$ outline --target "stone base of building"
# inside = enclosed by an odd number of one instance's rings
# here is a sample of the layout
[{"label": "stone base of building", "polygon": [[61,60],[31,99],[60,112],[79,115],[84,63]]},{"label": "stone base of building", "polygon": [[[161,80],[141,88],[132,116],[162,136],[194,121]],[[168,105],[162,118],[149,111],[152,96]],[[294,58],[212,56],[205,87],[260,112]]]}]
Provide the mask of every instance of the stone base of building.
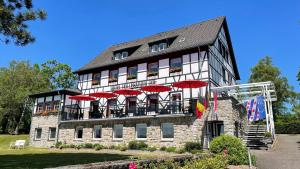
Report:
[{"label": "stone base of building", "polygon": [[[133,118],[103,119],[92,120],[92,119],[87,120],[67,121],[58,123],[58,116],[41,116],[33,117],[30,136],[30,143],[32,146],[45,147],[49,147],[54,145],[58,141],[68,144],[98,143],[107,146],[128,144],[132,140],[143,141],[150,146],[160,147],[165,146],[169,147],[170,146],[182,147],[187,142],[198,142],[203,143],[203,148],[208,148],[208,142],[214,137],[221,134],[229,134],[239,136],[241,135],[243,128],[243,121],[247,115],[241,113],[241,108],[237,101],[234,98],[230,97],[228,98],[222,98],[218,99],[218,108],[216,114],[208,109],[203,115],[201,119],[197,119],[195,115],[169,115],[153,116]],[[163,138],[162,129],[162,125],[166,123],[172,124],[173,128],[173,138]],[[143,139],[137,138],[136,129],[137,124],[146,124],[147,128],[146,127],[147,138]],[[122,138],[114,139],[114,125],[122,125]],[[55,140],[49,140],[49,127],[57,127],[59,129]],[[94,138],[94,126],[101,126],[101,138]],[[35,130],[37,127],[42,128],[43,132],[40,140],[35,139]],[[76,138],[76,130],[78,127],[82,128],[82,134],[81,138]]]}]

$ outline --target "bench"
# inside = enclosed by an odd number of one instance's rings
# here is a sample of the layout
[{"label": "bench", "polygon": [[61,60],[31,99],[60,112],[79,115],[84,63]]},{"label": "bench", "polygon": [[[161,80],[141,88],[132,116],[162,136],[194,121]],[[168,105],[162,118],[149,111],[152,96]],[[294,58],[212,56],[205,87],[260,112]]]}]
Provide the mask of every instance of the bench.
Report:
[{"label": "bench", "polygon": [[11,142],[10,144],[10,148],[12,149],[15,148],[19,148],[17,149],[23,148],[24,150],[26,141],[24,140],[16,140],[15,142]]}]

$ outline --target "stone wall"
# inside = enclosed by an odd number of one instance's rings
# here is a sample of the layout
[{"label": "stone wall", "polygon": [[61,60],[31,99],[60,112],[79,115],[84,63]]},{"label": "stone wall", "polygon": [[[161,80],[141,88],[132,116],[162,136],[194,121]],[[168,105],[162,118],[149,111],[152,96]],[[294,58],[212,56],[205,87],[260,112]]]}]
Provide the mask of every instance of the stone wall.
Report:
[{"label": "stone wall", "polygon": [[[190,141],[199,141],[201,137],[201,132],[203,124],[203,119],[197,119],[193,116],[182,116],[178,117],[174,116],[170,116],[166,117],[151,117],[135,119],[109,119],[100,121],[78,122],[70,122],[64,123],[60,125],[59,137],[59,141],[65,142],[68,144],[93,143],[99,143],[107,146],[114,145],[123,144],[127,144],[129,141],[136,140],[136,124],[143,123],[147,123],[147,138],[145,141],[148,145],[157,147],[166,146],[183,146],[185,142]],[[174,127],[174,139],[170,141],[165,140],[161,139],[161,123],[173,123]],[[116,124],[123,124],[123,140],[113,140],[113,126]],[[92,134],[94,125],[102,125],[102,138],[97,140],[93,140],[93,136]],[[78,126],[83,126],[83,137],[80,141],[75,139],[75,128]]]},{"label": "stone wall", "polygon": [[[49,129],[50,127],[57,128],[58,120],[58,116],[56,115],[40,116],[36,116],[36,115],[32,117],[31,127],[30,134],[30,145],[36,147],[49,147],[54,145],[55,143],[55,139],[51,140],[49,140]],[[42,130],[41,140],[35,140],[35,130],[36,128],[41,128]]]},{"label": "stone wall", "polygon": [[224,97],[222,98],[218,98],[217,105],[217,113],[210,112],[208,116],[208,121],[223,121],[224,125],[224,134],[227,134],[234,135],[236,131],[236,128],[235,123],[239,124],[238,125],[238,130],[239,136],[241,136],[245,126],[244,122],[246,118],[246,114],[242,114],[241,110],[242,106],[237,100],[232,97]]}]

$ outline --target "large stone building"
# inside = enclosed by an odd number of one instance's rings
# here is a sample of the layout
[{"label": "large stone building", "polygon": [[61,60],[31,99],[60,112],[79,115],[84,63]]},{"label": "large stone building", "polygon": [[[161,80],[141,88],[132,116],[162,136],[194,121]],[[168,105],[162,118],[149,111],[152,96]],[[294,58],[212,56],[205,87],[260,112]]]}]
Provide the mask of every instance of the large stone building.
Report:
[{"label": "large stone building", "polygon": [[[31,96],[35,101],[30,134],[30,145],[35,146],[48,147],[60,140],[69,144],[92,143],[100,143],[104,145],[123,144],[133,140],[144,141],[149,145],[158,147],[165,146],[181,146],[188,141],[200,141],[206,146],[212,138],[225,133],[239,136],[242,128],[245,116],[240,111],[239,105],[234,98],[218,96],[217,112],[212,111],[212,96],[211,87],[226,85],[234,85],[240,78],[231,42],[227,22],[224,16],[170,31],[160,33],[140,39],[116,45],[111,46],[90,62],[75,72],[79,75],[78,84],[78,90],[62,90],[36,94]],[[181,82],[186,80],[193,80],[207,84],[197,88],[180,88],[175,86],[174,82]],[[209,101],[209,105],[201,118],[196,117],[196,102],[200,99]],[[170,91],[158,92],[151,92],[143,91],[142,87],[154,85],[162,87],[168,87]],[[92,95],[96,93],[107,94],[88,100],[83,95]],[[128,90],[129,87],[135,94],[117,93],[123,89]],[[81,94],[77,97],[69,97]],[[82,101],[77,100],[82,97]]]}]

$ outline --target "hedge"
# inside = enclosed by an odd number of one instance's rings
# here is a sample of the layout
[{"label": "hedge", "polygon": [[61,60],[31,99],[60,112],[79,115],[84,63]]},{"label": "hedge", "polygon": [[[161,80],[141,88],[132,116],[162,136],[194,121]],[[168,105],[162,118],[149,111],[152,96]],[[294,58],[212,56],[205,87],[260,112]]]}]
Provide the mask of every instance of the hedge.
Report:
[{"label": "hedge", "polygon": [[286,122],[278,121],[280,122],[275,122],[275,130],[276,134],[300,134],[300,121]]}]

